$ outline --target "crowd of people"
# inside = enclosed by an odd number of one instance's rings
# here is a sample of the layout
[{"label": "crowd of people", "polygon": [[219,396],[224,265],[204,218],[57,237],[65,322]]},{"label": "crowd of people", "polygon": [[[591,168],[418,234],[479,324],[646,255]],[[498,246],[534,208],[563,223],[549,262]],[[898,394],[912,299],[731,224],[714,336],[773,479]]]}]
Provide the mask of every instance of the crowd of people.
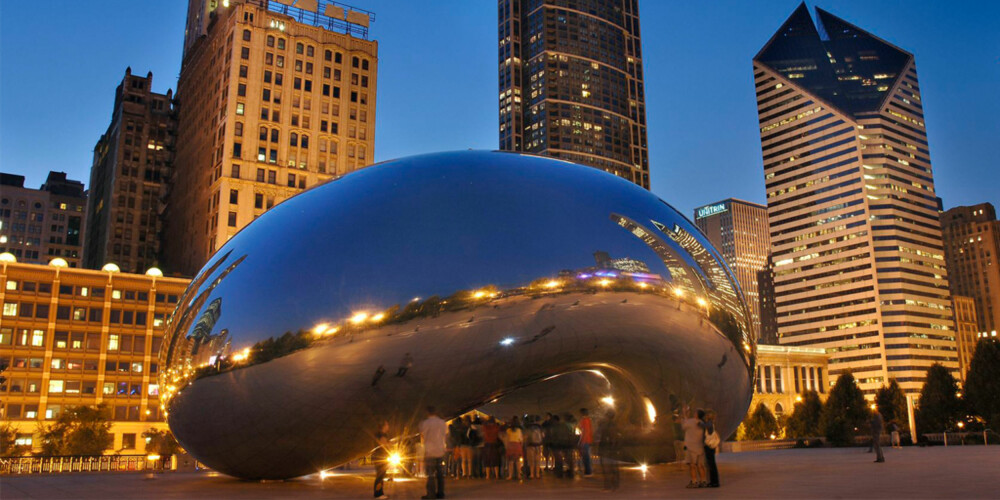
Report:
[{"label": "crowd of people", "polygon": [[[440,418],[433,407],[427,407],[427,417],[419,425],[419,439],[392,445],[388,439],[388,423],[382,423],[375,436],[379,446],[373,456],[376,467],[375,498],[382,497],[390,449],[400,449],[405,457],[400,465],[404,473],[427,477],[427,493],[423,498],[444,498],[444,478],[465,479],[528,480],[541,478],[545,473],[561,479],[593,476],[593,451],[598,450],[605,489],[614,490],[619,487],[622,436],[615,423],[615,411],[606,408],[596,426],[587,408],[580,409],[577,416],[572,413],[518,416],[505,420],[478,413],[464,415],[447,422]],[[714,459],[719,440],[714,428],[714,413],[698,410],[693,417],[686,406],[677,420],[684,434],[685,460],[691,472],[691,487],[718,487],[719,481]]]}]

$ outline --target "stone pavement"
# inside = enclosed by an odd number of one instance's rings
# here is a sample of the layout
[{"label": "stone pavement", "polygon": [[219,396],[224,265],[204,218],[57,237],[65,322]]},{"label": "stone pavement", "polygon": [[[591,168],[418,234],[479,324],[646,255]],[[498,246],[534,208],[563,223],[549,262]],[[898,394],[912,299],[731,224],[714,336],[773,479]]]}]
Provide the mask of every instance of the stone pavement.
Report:
[{"label": "stone pavement", "polygon": [[[675,465],[652,466],[645,474],[636,468],[623,468],[621,488],[614,492],[602,491],[601,475],[571,481],[545,477],[541,481],[447,480],[448,498],[605,498],[609,497],[656,498],[1000,498],[1000,446],[952,446],[948,447],[887,449],[885,464],[872,464],[873,456],[860,448],[836,449],[796,449],[719,455],[722,488],[686,490],[687,473]],[[193,499],[238,498],[253,499],[276,498],[371,498],[371,471],[334,474],[322,480],[316,475],[285,482],[243,482],[213,473],[176,473],[159,475],[150,481],[142,474],[81,474],[50,476],[0,476],[0,498],[107,499]],[[386,490],[392,499],[415,499],[423,495],[423,481],[410,479],[388,484]]]}]

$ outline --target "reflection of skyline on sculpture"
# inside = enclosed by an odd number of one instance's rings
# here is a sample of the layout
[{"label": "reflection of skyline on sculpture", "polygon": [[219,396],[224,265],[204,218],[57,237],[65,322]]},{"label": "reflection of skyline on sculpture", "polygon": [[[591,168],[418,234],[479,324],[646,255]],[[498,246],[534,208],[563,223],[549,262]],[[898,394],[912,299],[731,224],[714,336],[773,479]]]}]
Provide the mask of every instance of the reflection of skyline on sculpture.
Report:
[{"label": "reflection of skyline on sculpture", "polygon": [[[734,430],[748,405],[755,353],[753,334],[727,268],[692,224],[668,205],[640,187],[600,171],[545,158],[498,152],[456,152],[405,158],[353,173],[281,203],[231,239],[191,283],[169,328],[161,375],[164,412],[176,437],[200,460],[219,471],[245,478],[293,477],[347,461],[369,451],[368,425],[387,417],[407,429],[425,404],[435,404],[447,418],[511,395],[545,391],[545,383],[568,373],[601,371],[611,383],[614,396],[635,435],[670,443],[674,432],[668,416],[683,402],[718,409],[720,430]],[[410,367],[405,376],[376,377],[402,361]],[[670,460],[670,447],[656,447]]]},{"label": "reflection of skyline on sculpture", "polygon": [[[325,250],[322,259],[311,261],[315,272],[304,276],[278,275],[260,286],[277,288],[298,287],[324,291],[291,300],[278,293],[255,306],[274,311],[273,317],[244,322],[241,317],[223,316],[218,326],[232,330],[250,329],[271,335],[295,330],[299,327],[296,318],[305,312],[325,309],[330,320],[351,316],[357,310],[385,307],[398,303],[404,304],[414,297],[431,294],[447,295],[458,289],[474,289],[489,286],[508,287],[567,268],[583,268],[594,262],[592,241],[609,241],[603,251],[648,262],[651,273],[670,276],[661,259],[647,247],[637,251],[619,243],[613,223],[581,231],[572,225],[572,221],[609,216],[601,213],[591,204],[568,210],[570,201],[558,192],[531,185],[529,176],[525,176],[517,198],[531,202],[510,205],[508,201],[513,196],[501,195],[493,199],[475,199],[470,190],[455,192],[432,192],[407,188],[419,178],[409,178],[370,195],[374,203],[396,201],[421,207],[418,212],[392,215],[368,208],[349,218],[336,215],[348,206],[323,212],[334,215],[300,214],[307,219],[297,222],[307,239],[310,217],[331,217],[330,224],[343,229],[342,234],[353,234],[392,228],[392,237],[379,236],[379,248],[366,248],[352,245],[350,241],[312,241],[312,245]],[[419,246],[449,264],[448,269],[406,264],[384,246],[402,249]],[[503,237],[504,231],[523,226],[548,233],[561,247],[536,247],[532,244]],[[461,205],[504,204],[505,212],[490,214],[501,218],[480,222],[475,211],[456,213],[446,211],[449,199]],[[358,266],[349,266],[338,283],[322,279],[324,271],[341,263],[366,262]],[[280,254],[251,256],[262,268],[281,267],[283,259],[297,256]],[[491,230],[498,236],[487,243],[468,241],[466,233]],[[227,301],[253,300],[253,289],[226,291]],[[435,221],[441,234],[429,235],[418,230],[426,221]],[[479,269],[488,268],[487,275],[478,280],[467,279],[469,269]],[[373,251],[386,254],[378,262],[367,264]],[[350,289],[351,303],[346,305],[341,295]],[[270,219],[263,216],[256,224],[263,225]],[[693,263],[692,256],[681,257]],[[485,178],[474,182],[488,183]],[[283,210],[279,204],[272,210]],[[706,240],[700,243],[711,248]]]}]

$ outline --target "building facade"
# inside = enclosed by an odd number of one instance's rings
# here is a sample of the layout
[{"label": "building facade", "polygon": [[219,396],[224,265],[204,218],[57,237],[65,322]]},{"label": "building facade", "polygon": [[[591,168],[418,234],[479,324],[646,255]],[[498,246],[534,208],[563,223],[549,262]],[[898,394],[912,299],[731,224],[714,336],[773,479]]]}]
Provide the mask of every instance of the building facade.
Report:
[{"label": "building facade", "polygon": [[919,392],[931,363],[940,363],[958,375],[955,331],[919,85],[913,55],[817,7],[815,24],[803,2],[753,59],[767,198],[780,343],[789,346],[814,346],[828,349],[830,377],[851,371],[868,397],[892,378],[910,395]]},{"label": "building facade", "polygon": [[142,453],[141,434],[151,427],[166,429],[160,414],[158,375],[158,358],[166,323],[189,281],[184,279],[159,277],[154,269],[145,275],[69,268],[60,266],[17,263],[8,253],[0,261],[0,280],[5,286],[0,291],[3,312],[0,318],[0,362],[5,380],[0,386],[0,419],[16,426],[18,443],[39,448],[38,424],[46,424],[57,418],[61,411],[70,406],[104,404],[109,407],[113,421],[114,445],[108,452]]},{"label": "building facade", "polygon": [[974,298],[957,295],[952,295],[955,317],[956,335],[961,379],[964,383],[979,337],[985,334],[978,330],[976,307]]},{"label": "building facade", "polygon": [[84,252],[84,268],[99,269],[111,261],[125,272],[140,273],[149,268],[160,265],[161,215],[162,211],[161,200],[166,193],[166,182],[171,177],[176,123],[171,89],[165,95],[152,92],[152,73],[147,73],[145,77],[131,74],[131,68],[127,68],[123,79],[116,90],[110,125],[95,146],[90,178],[87,216],[88,222]]},{"label": "building facade", "polygon": [[164,271],[192,276],[226,240],[275,204],[317,184],[371,164],[373,159],[377,61],[377,42],[365,39],[371,14],[328,5],[319,13],[264,0],[192,0],[190,4],[186,37],[186,49],[178,85],[178,136],[174,172],[169,189],[165,216]]},{"label": "building facade", "polygon": [[720,252],[736,276],[751,314],[751,319],[759,340],[763,340],[763,333],[761,321],[761,289],[759,283],[759,273],[766,270],[770,248],[766,206],[741,200],[731,198],[712,204],[696,208],[694,214],[694,222]]},{"label": "building facade", "polygon": [[64,258],[70,267],[80,267],[83,250],[83,234],[85,230],[87,195],[82,182],[67,179],[65,172],[49,172],[45,183],[38,189],[24,188],[24,176],[0,173],[0,253],[7,252],[25,262],[44,264],[55,258]]},{"label": "building facade", "polygon": [[828,361],[826,349],[765,345],[757,345],[757,370],[754,393],[750,409],[751,413],[762,402],[776,417],[792,415],[795,402],[801,400],[801,394],[807,391],[816,391],[824,401],[829,386]]},{"label": "building facade", "polygon": [[956,207],[944,212],[941,217],[951,290],[952,294],[970,297],[975,301],[977,333],[995,336],[1000,328],[1000,261],[1000,223],[997,219],[994,207],[988,203],[970,206]]},{"label": "building facade", "polygon": [[499,24],[499,144],[501,150],[543,154],[602,169],[649,189],[649,173],[641,42],[637,0],[498,0]]}]

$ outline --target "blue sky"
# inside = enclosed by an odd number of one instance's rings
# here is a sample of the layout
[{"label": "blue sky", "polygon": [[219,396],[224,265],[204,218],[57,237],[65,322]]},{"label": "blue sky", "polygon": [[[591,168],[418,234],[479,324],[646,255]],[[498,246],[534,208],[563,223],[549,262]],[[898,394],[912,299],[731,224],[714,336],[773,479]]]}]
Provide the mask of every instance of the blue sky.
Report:
[{"label": "blue sky", "polygon": [[[33,2],[0,1],[0,170],[27,175],[26,185],[38,187],[49,170],[63,170],[73,178],[88,181],[93,147],[109,123],[115,88],[128,65],[139,75],[152,70],[156,92],[177,87],[186,1],[56,0],[41,8]],[[692,2],[676,0],[640,0],[646,83],[652,191],[689,217],[694,207],[732,196],[763,203],[764,193],[751,58],[798,4],[797,0]],[[353,0],[353,4],[378,14],[370,34],[380,42],[375,151],[376,161],[425,152],[462,149],[493,149],[497,148],[496,2],[492,0]],[[815,4],[915,54],[923,96],[936,184],[946,207],[988,201],[1000,206],[1000,165],[996,152],[1000,128],[1000,2],[946,2],[927,0],[833,0]]]}]

